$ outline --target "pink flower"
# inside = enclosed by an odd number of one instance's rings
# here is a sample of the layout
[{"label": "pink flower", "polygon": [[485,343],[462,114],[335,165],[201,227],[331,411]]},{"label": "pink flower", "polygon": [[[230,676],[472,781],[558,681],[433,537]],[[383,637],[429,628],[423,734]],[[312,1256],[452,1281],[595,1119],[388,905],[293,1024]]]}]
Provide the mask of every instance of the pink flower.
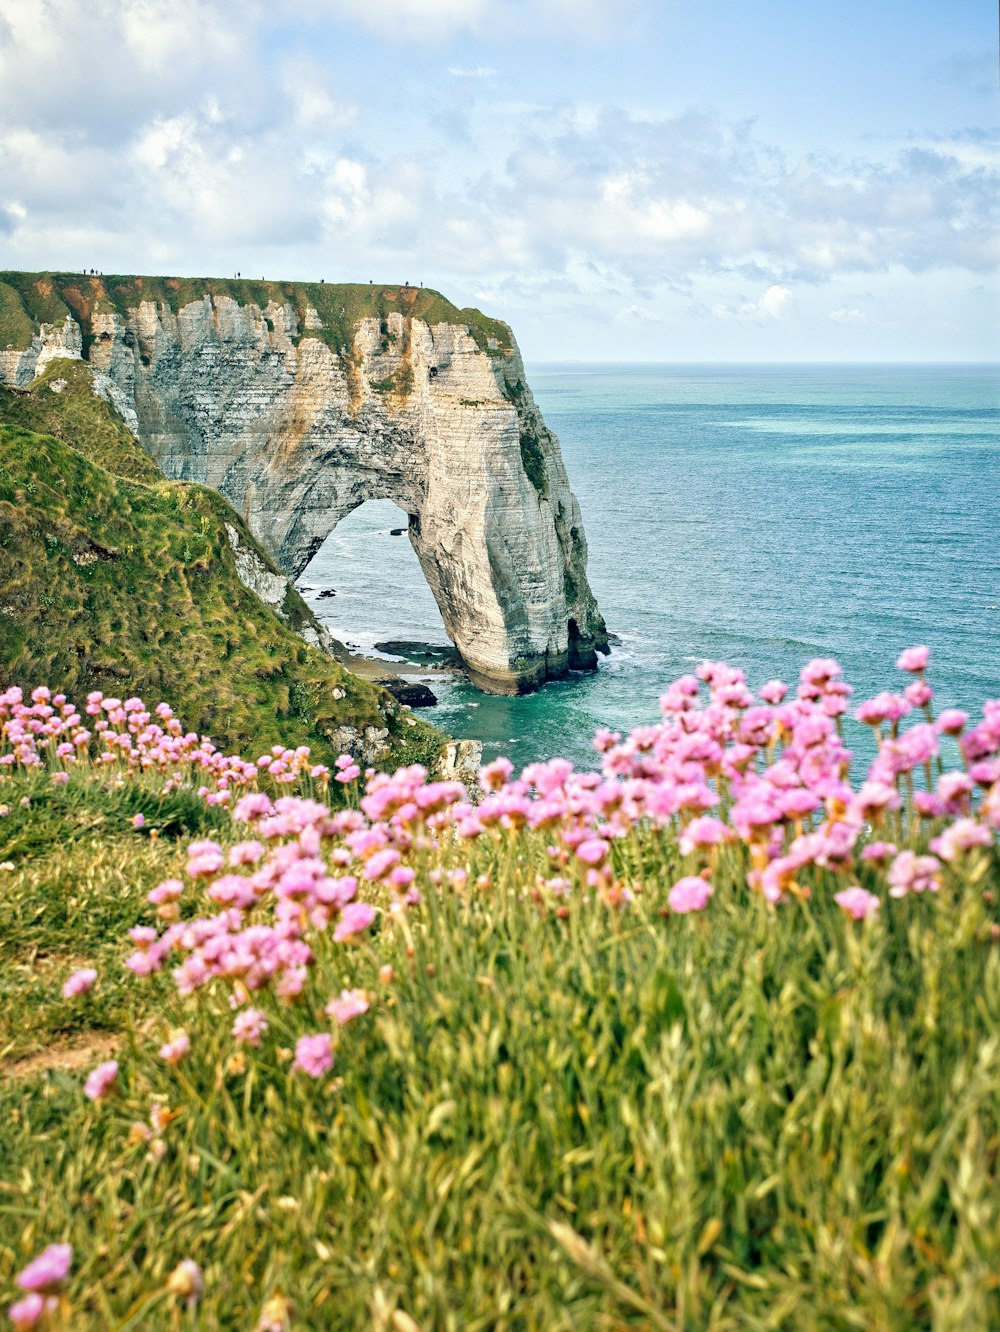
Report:
[{"label": "pink flower", "polygon": [[180,1064],[190,1050],[190,1039],[186,1030],[180,1029],[172,1033],[171,1039],[160,1047],[159,1055],[164,1061],[173,1066]]},{"label": "pink flower", "polygon": [[680,849],[683,855],[689,855],[697,847],[704,847],[717,845],[732,838],[732,833],[725,823],[712,816],[702,816],[692,820],[681,833],[679,841]]},{"label": "pink flower", "polygon": [[927,667],[930,656],[930,649],[925,646],[915,646],[906,649],[901,653],[896,663],[897,669],[917,674],[921,672]]},{"label": "pink flower", "polygon": [[94,1102],[104,1099],[114,1090],[117,1079],[119,1068],[118,1061],[110,1060],[99,1064],[87,1077],[84,1088],[85,1095]]},{"label": "pink flower", "polygon": [[206,839],[190,843],[188,850],[187,873],[193,877],[211,877],[224,867],[225,857],[221,847],[213,841]]},{"label": "pink flower", "polygon": [[386,848],[372,854],[365,864],[363,872],[365,877],[375,882],[386,875],[401,859],[399,852],[392,848]]},{"label": "pink flower", "polygon": [[860,854],[865,862],[883,863],[897,854],[898,849],[895,844],[881,841],[876,841],[865,847]]},{"label": "pink flower", "polygon": [[480,783],[484,791],[493,791],[501,789],[513,774],[513,765],[509,759],[501,756],[491,762],[480,769],[479,776]]},{"label": "pink flower", "polygon": [[835,659],[829,658],[816,658],[805,664],[800,673],[800,679],[803,683],[815,685],[821,688],[825,686],[836,676],[841,675],[841,667]]},{"label": "pink flower", "polygon": [[670,890],[668,897],[669,908],[676,914],[683,914],[704,909],[714,890],[711,884],[702,877],[688,876],[679,880]]},{"label": "pink flower", "polygon": [[948,827],[942,834],[931,841],[930,848],[939,858],[951,862],[975,846],[990,847],[994,841],[992,832],[970,818],[960,818]]},{"label": "pink flower", "polygon": [[369,1000],[365,991],[358,989],[342,990],[340,995],[330,1001],[326,1008],[326,1013],[339,1023],[343,1025],[369,1010]]},{"label": "pink flower", "polygon": [[961,733],[968,721],[968,713],[956,708],[942,710],[935,724],[939,733],[956,736]]},{"label": "pink flower", "polygon": [[887,877],[890,885],[890,895],[895,898],[904,897],[909,892],[921,893],[927,890],[936,891],[939,885],[940,861],[933,855],[918,856],[910,850],[904,850],[895,859],[890,867]]},{"label": "pink flower", "polygon": [[137,830],[143,828],[145,824],[145,820],[144,816],[141,812],[134,815],[131,821],[132,827]]},{"label": "pink flower", "polygon": [[352,902],[345,907],[335,930],[334,937],[335,941],[342,942],[352,938],[369,928],[377,916],[377,911],[370,904],[362,902]]},{"label": "pink flower", "polygon": [[922,816],[930,819],[943,817],[946,811],[944,802],[937,796],[930,792],[918,790],[913,797],[913,804],[916,811]]},{"label": "pink flower", "polygon": [[159,906],[178,900],[183,892],[183,885],[179,880],[170,879],[162,882],[149,892],[147,899],[151,904]]},{"label": "pink flower", "polygon": [[63,984],[62,991],[63,997],[69,999],[83,994],[90,990],[97,981],[98,973],[94,968],[81,968],[72,973]]},{"label": "pink flower", "polygon": [[578,858],[588,865],[598,865],[605,859],[608,849],[607,843],[603,840],[598,838],[591,838],[581,843],[577,848],[576,853]]},{"label": "pink flower", "polygon": [[620,733],[613,732],[607,728],[599,728],[595,734],[593,741],[593,746],[600,753],[605,753],[619,743],[621,739]]},{"label": "pink flower", "polygon": [[887,782],[869,780],[864,782],[851,803],[851,809],[861,819],[868,820],[878,816],[887,809],[899,809],[901,801],[895,786]]},{"label": "pink flower", "polygon": [[294,1065],[315,1079],[322,1077],[333,1065],[333,1055],[331,1037],[326,1033],[319,1034],[302,1036],[296,1044]]},{"label": "pink flower", "polygon": [[46,1312],[53,1311],[59,1304],[53,1297],[45,1298],[37,1293],[32,1293],[8,1307],[8,1317],[16,1329],[29,1329],[35,1327]]},{"label": "pink flower", "polygon": [[31,1261],[15,1278],[16,1284],[26,1291],[35,1292],[44,1292],[56,1287],[66,1280],[72,1267],[73,1250],[71,1245],[63,1243],[51,1244]]},{"label": "pink flower", "polygon": [[855,712],[855,719],[877,727],[885,721],[897,722],[911,711],[911,706],[903,696],[883,691],[873,698],[862,703]]},{"label": "pink flower", "polygon": [[923,679],[917,679],[906,686],[903,692],[906,699],[911,705],[917,708],[924,708],[933,700],[933,690]]},{"label": "pink flower", "polygon": [[758,692],[761,699],[768,703],[775,705],[780,704],[787,695],[788,687],[782,681],[774,679],[765,683]]},{"label": "pink flower", "polygon": [[856,920],[864,920],[870,915],[877,913],[880,908],[880,898],[856,885],[834,894],[834,901],[849,915]]},{"label": "pink flower", "polygon": [[232,1034],[236,1040],[256,1047],[260,1045],[262,1037],[269,1025],[263,1013],[254,1008],[249,1008],[237,1014],[232,1027]]},{"label": "pink flower", "polygon": [[231,847],[229,853],[229,866],[245,866],[257,863],[265,855],[265,847],[260,841],[254,840],[240,842]]}]

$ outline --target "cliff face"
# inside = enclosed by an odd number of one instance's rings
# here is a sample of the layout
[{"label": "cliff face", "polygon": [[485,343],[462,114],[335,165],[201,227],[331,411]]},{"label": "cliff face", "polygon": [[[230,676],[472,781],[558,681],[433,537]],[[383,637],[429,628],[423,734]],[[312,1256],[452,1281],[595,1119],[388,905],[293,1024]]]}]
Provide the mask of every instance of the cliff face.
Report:
[{"label": "cliff face", "polygon": [[[99,376],[97,382],[168,476],[213,486],[229,500],[286,572],[298,575],[339,520],[368,499],[390,498],[409,515],[409,536],[451,636],[477,683],[494,691],[516,693],[575,668],[592,668],[608,640],[586,577],[586,544],[578,505],[569,485],[556,438],[546,428],[532,397],[516,345],[507,326],[452,307],[436,293],[409,288],[338,287],[315,284],[173,283],[155,279],[94,279],[3,274],[0,278],[0,342],[14,340],[0,355],[0,380],[25,385],[55,356],[84,357]],[[26,319],[14,321],[16,297]]]}]

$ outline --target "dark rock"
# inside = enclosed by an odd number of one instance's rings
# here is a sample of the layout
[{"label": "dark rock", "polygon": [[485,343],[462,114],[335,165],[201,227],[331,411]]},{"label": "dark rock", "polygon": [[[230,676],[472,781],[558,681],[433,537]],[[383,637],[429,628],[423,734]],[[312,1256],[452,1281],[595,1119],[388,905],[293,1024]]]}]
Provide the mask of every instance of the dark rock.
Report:
[{"label": "dark rock", "polygon": [[336,596],[335,590],[331,589],[326,589],[320,592],[317,599],[328,599]]},{"label": "dark rock", "polygon": [[439,645],[410,640],[385,640],[375,643],[375,650],[392,656],[399,657],[423,667],[432,667],[461,668],[461,659],[453,645]]},{"label": "dark rock", "polygon": [[405,534],[407,530],[406,528],[396,528],[390,530],[390,535],[395,536],[401,536]]},{"label": "dark rock", "polygon": [[393,678],[395,679],[379,681],[397,701],[412,708],[431,707],[436,706],[438,701],[432,690],[424,684]]}]

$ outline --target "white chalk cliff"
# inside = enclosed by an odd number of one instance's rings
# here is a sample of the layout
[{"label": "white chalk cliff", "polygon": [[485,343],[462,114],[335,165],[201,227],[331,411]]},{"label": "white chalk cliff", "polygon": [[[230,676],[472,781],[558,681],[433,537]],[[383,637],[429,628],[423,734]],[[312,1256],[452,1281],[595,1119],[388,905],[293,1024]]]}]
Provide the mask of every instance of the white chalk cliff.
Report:
[{"label": "white chalk cliff", "polygon": [[[107,279],[57,323],[38,323],[27,347],[0,349],[0,381],[25,385],[55,356],[85,357],[97,374],[98,383],[169,477],[206,483],[226,496],[288,575],[298,575],[339,521],[367,499],[392,499],[409,515],[408,533],[450,635],[476,683],[496,692],[520,692],[573,669],[591,669],[607,646],[605,627],[587,582],[584,528],[555,436],[547,429],[532,397],[514,339],[504,324],[420,317],[415,311],[436,306],[413,288],[376,289],[379,312],[343,322],[337,288],[284,286],[282,299],[259,304],[213,289],[197,299],[137,299],[140,279]],[[129,283],[129,299],[115,298],[115,282]]]}]

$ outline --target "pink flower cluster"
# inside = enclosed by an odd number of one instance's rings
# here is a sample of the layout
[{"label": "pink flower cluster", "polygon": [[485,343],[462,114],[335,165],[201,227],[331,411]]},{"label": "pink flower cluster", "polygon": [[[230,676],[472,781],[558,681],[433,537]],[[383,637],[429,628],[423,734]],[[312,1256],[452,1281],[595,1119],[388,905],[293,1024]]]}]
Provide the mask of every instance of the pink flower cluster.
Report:
[{"label": "pink flower cluster", "polygon": [[[769,681],[755,696],[740,671],[714,661],[673,682],[660,699],[661,720],[622,737],[603,731],[594,740],[602,759],[600,771],[579,772],[561,758],[530,765],[518,776],[505,758],[483,767],[478,801],[458,783],[433,781],[420,765],[372,776],[358,809],[334,811],[314,800],[250,790],[234,802],[232,815],[251,835],[228,850],[208,839],[189,844],[186,878],[167,880],[149,894],[162,926],[139,926],[130,931],[135,950],[127,964],[139,976],[158,971],[170,960],[177,989],[186,996],[219,979],[231,990],[236,1041],[258,1046],[269,1025],[262,1009],[247,1007],[252,993],[269,989],[280,1000],[293,1001],[306,990],[320,934],[346,944],[370,930],[379,912],[360,892],[387,894],[390,919],[419,907],[429,891],[488,891],[493,883],[474,863],[520,864],[514,889],[562,917],[576,893],[590,890],[613,910],[625,910],[638,894],[658,894],[662,915],[705,912],[720,882],[740,881],[775,907],[790,895],[807,898],[823,884],[848,917],[860,921],[877,917],[883,900],[931,891],[980,871],[1000,828],[1000,702],[988,702],[978,725],[953,709],[934,718],[925,649],[909,649],[899,661],[916,678],[899,694],[880,694],[854,711],[876,731],[877,755],[860,785],[852,785],[842,726],[852,695],[836,662],[825,657],[806,664],[794,694],[780,681]],[[332,1066],[333,1038],[323,1031],[300,1040],[294,1066],[317,1078]],[[637,873],[625,840],[633,834],[662,847],[673,872]],[[364,991],[345,990],[326,1005],[336,1031],[368,1009]],[[188,1053],[185,1033],[175,1033],[160,1055],[177,1063]],[[478,855],[473,845],[493,842],[499,854]],[[948,746],[963,766],[944,768]],[[203,915],[205,896],[216,909]]]},{"label": "pink flower cluster", "polygon": [[[854,879],[862,867],[871,879],[890,861],[884,883],[895,896],[939,887],[944,862],[960,872],[966,857],[993,846],[1000,821],[1000,702],[987,702],[982,721],[969,731],[967,715],[950,709],[934,721],[931,689],[923,677],[930,651],[922,647],[905,650],[897,665],[917,677],[899,695],[885,694],[860,705],[854,716],[875,727],[878,755],[857,790],[850,782],[851,755],[843,740],[843,722],[852,695],[835,660],[818,658],[803,668],[794,698],[782,681],[769,681],[755,697],[741,671],[714,661],[675,681],[661,698],[661,721],[622,737],[601,731],[594,742],[603,759],[601,772],[577,772],[562,758],[529,766],[516,778],[509,760],[499,759],[482,770],[483,798],[472,804],[453,784],[428,782],[424,771],[415,767],[372,779],[360,806],[364,819],[344,837],[345,864],[362,880],[387,882],[396,892],[398,908],[420,901],[420,853],[478,837],[535,832],[545,837],[550,873],[540,876],[535,892],[562,900],[578,881],[599,892],[611,907],[622,907],[647,886],[624,872],[614,847],[636,829],[669,829],[688,865],[666,897],[674,913],[703,910],[712,895],[712,872],[723,849],[742,858],[747,885],[774,904],[790,893],[808,896],[815,869],[847,882],[842,907],[851,915],[874,913]],[[942,735],[958,737],[964,768],[943,771],[940,741]],[[426,870],[429,879],[464,889],[469,873],[462,867]],[[938,832],[923,855],[897,846],[924,841]],[[923,718],[905,730],[900,723],[917,709]]]},{"label": "pink flower cluster", "polygon": [[56,1312],[59,1304],[57,1292],[67,1279],[72,1268],[73,1250],[69,1244],[58,1243],[50,1245],[32,1260],[16,1277],[16,1283],[26,1295],[7,1308],[7,1314],[10,1321],[16,1329],[28,1329],[37,1326],[45,1316]]},{"label": "pink flower cluster", "polygon": [[[368,930],[378,914],[370,904],[356,900],[359,879],[337,863],[350,858],[338,841],[364,821],[354,810],[335,813],[316,801],[288,796],[272,801],[260,791],[243,796],[235,805],[234,820],[252,824],[257,837],[235,844],[228,852],[210,839],[189,844],[187,870],[190,889],[180,880],[164,880],[148,896],[167,926],[160,934],[151,926],[137,926],[129,933],[136,948],[125,964],[139,976],[159,971],[170,958],[178,960],[172,974],[180,994],[190,994],[217,979],[227,981],[242,1003],[253,992],[270,986],[279,998],[290,1000],[302,992],[314,954],[309,937],[332,929],[334,940],[346,943]],[[250,1045],[258,1044],[268,1024],[261,1013],[251,1010],[237,1018],[233,1035]],[[219,909],[214,913],[181,920],[181,908],[185,895],[194,897],[196,882]],[[178,1033],[161,1050],[161,1058],[178,1063],[188,1052],[186,1033]]]},{"label": "pink flower cluster", "polygon": [[[166,792],[181,786],[196,786],[209,804],[230,805],[235,797],[267,779],[281,789],[308,779],[326,789],[330,769],[313,762],[307,746],[292,749],[276,746],[254,764],[219,751],[209,738],[185,730],[168,705],[162,702],[150,711],[139,697],[123,700],[91,692],[81,713],[66,697],[43,686],[34,689],[27,704],[22,689],[14,685],[0,695],[0,769],[50,769],[54,781],[64,783],[72,771],[80,766],[95,767],[117,777],[153,773],[163,779]],[[143,815],[136,815],[132,825],[138,829],[144,827]],[[354,763],[348,755],[344,767]]]}]

